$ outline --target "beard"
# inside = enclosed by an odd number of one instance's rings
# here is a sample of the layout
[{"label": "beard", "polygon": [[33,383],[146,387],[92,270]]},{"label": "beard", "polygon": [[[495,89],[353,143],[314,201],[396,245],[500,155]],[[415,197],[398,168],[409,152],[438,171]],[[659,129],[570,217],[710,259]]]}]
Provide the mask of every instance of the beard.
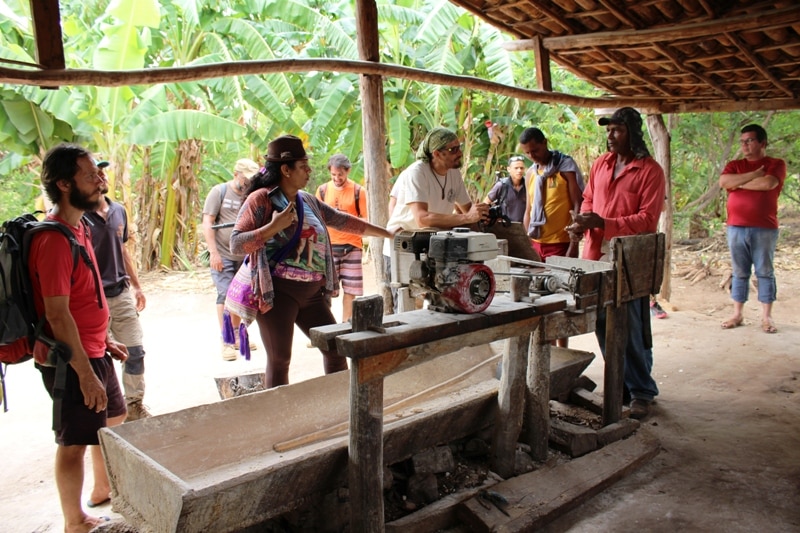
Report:
[{"label": "beard", "polygon": [[95,211],[100,207],[101,203],[99,199],[94,201],[89,199],[91,195],[85,194],[79,190],[77,186],[73,186],[70,190],[69,197],[69,202],[72,207],[85,211]]}]

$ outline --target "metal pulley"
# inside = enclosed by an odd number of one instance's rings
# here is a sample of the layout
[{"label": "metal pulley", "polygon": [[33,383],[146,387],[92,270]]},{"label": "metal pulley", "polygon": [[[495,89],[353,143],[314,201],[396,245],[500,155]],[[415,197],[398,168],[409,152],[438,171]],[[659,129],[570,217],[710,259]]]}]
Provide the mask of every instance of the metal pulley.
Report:
[{"label": "metal pulley", "polygon": [[460,264],[449,269],[446,282],[441,284],[437,283],[440,298],[449,309],[465,313],[476,313],[484,311],[491,303],[495,292],[495,280],[491,269],[484,264],[478,263]]}]

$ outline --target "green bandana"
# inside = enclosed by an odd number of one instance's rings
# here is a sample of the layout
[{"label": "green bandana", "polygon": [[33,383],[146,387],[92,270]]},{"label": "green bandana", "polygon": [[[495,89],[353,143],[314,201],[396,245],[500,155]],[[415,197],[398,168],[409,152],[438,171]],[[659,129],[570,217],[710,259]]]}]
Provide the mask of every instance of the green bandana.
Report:
[{"label": "green bandana", "polygon": [[416,158],[426,162],[430,162],[434,151],[440,150],[453,141],[458,140],[455,133],[443,127],[437,127],[429,131],[416,153]]}]

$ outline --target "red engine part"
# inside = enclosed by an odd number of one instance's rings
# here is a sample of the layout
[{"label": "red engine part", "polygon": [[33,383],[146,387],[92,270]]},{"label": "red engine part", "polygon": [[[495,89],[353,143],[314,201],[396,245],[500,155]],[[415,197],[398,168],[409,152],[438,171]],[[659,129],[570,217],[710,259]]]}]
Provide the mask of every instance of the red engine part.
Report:
[{"label": "red engine part", "polygon": [[495,293],[495,281],[491,269],[486,265],[478,263],[461,264],[456,267],[458,277],[454,283],[450,283],[445,287],[439,287],[441,297],[448,306],[455,311],[469,314],[482,312],[489,306]]}]

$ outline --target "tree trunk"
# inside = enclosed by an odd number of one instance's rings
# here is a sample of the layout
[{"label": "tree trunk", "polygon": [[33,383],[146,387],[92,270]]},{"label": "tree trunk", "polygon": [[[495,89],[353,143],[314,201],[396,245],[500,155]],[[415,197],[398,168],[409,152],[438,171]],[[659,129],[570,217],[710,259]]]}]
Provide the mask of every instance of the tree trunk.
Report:
[{"label": "tree trunk", "polygon": [[673,212],[671,166],[670,141],[670,136],[663,119],[663,115],[647,115],[647,126],[654,148],[654,157],[661,166],[665,175],[665,205],[659,220],[659,231],[665,233],[666,244],[664,262],[664,275],[660,293],[665,300],[669,301],[671,296],[671,251],[673,236]]}]

